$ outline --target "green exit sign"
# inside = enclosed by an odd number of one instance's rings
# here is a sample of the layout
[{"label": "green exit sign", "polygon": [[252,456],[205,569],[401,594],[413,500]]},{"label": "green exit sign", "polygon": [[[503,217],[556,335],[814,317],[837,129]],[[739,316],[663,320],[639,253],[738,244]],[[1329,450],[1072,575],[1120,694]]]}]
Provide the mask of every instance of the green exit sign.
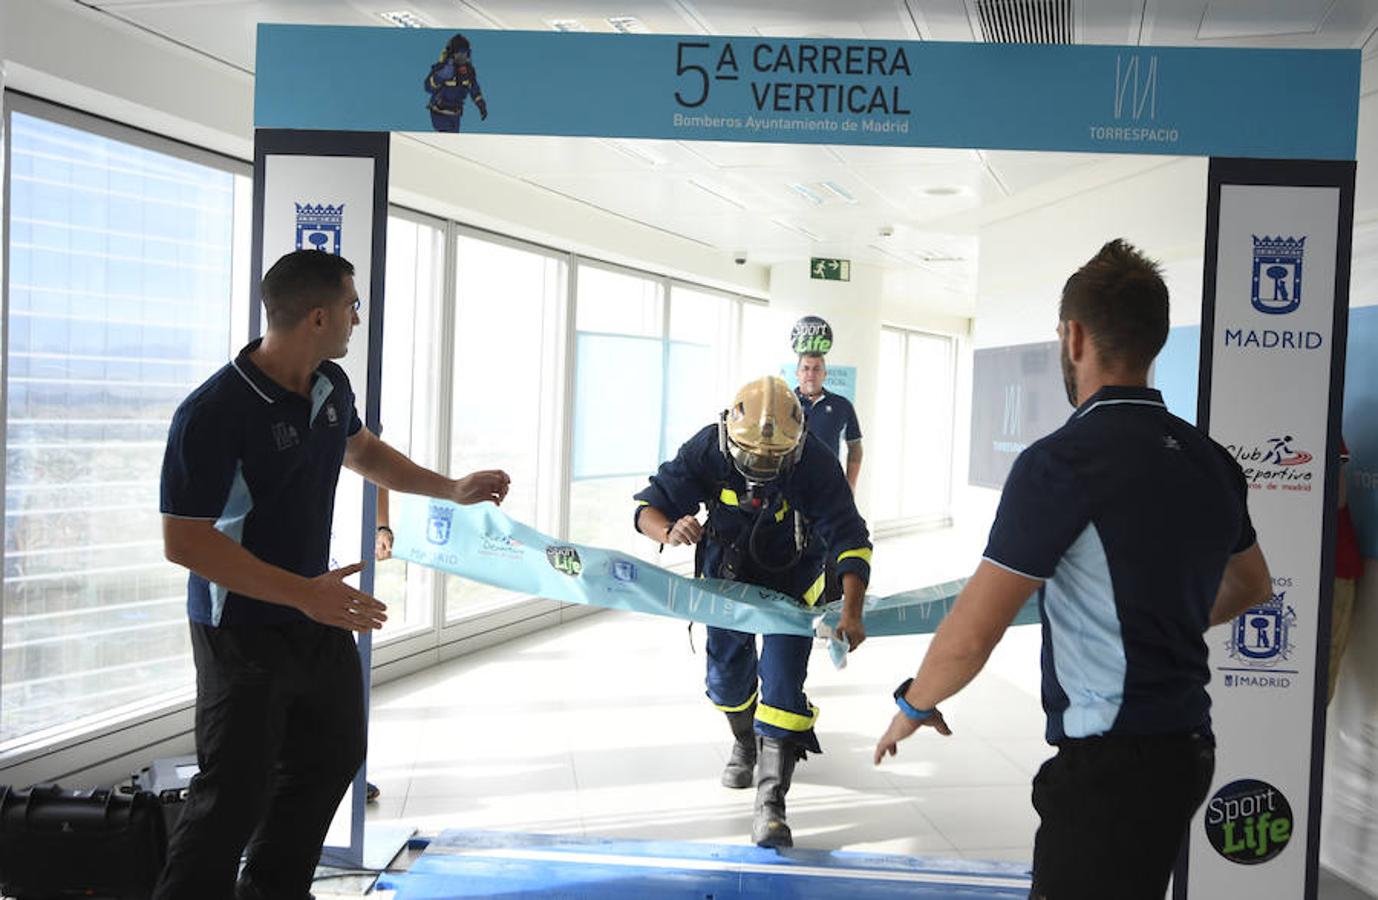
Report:
[{"label": "green exit sign", "polygon": [[810,269],[811,278],[819,280],[850,281],[850,260],[825,258],[811,258]]}]

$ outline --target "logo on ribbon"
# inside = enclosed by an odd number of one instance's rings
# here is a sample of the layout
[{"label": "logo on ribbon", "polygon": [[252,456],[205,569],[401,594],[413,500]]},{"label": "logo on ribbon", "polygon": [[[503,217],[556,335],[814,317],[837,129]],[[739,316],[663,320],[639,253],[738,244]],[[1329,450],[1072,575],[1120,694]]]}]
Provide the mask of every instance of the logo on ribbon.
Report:
[{"label": "logo on ribbon", "polygon": [[576,549],[571,546],[561,546],[557,545],[548,547],[546,551],[547,561],[556,571],[571,577],[578,577],[582,571],[582,562]]},{"label": "logo on ribbon", "polygon": [[426,538],[428,542],[438,545],[443,545],[447,543],[451,534],[454,509],[436,504],[431,504],[429,510],[426,531]]}]

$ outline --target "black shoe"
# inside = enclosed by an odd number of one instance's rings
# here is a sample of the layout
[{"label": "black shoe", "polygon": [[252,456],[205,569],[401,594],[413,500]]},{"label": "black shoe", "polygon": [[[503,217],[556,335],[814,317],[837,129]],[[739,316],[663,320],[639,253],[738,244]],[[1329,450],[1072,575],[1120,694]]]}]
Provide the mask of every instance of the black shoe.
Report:
[{"label": "black shoe", "polygon": [[772,738],[761,737],[757,746],[756,796],[751,839],[759,846],[770,848],[787,848],[793,846],[792,833],[786,821],[785,796],[790,787],[797,758],[796,748],[790,743]]},{"label": "black shoe", "polygon": [[729,760],[724,769],[721,778],[721,783],[726,787],[734,789],[745,789],[752,785],[757,756],[754,729],[755,703],[748,709],[726,714],[735,739]]}]

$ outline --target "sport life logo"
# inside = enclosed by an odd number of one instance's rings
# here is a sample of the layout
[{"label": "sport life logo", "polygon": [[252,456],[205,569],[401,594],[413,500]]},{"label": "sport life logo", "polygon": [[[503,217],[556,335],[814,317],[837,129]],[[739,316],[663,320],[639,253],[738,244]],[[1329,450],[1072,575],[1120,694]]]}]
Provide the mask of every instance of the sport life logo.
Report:
[{"label": "sport life logo", "polygon": [[1245,612],[1236,618],[1226,648],[1232,658],[1248,666],[1256,668],[1271,668],[1290,658],[1294,648],[1291,630],[1296,621],[1296,611],[1285,603],[1286,589],[1271,594],[1268,601]]},{"label": "sport life logo", "polygon": [[427,542],[437,545],[443,545],[448,542],[452,531],[453,509],[435,504],[429,505],[426,533]]},{"label": "sport life logo", "polygon": [[1293,815],[1290,805],[1282,792],[1266,782],[1253,779],[1240,779],[1222,787],[1205,806],[1204,827],[1209,842],[1221,856],[1232,862],[1244,865],[1255,865],[1267,862],[1282,852],[1290,841],[1292,834]]},{"label": "sport life logo", "polygon": [[571,546],[552,546],[547,548],[546,553],[548,562],[556,571],[571,577],[578,577],[582,571],[582,563],[576,549]]},{"label": "sport life logo", "polygon": [[342,227],[345,204],[333,205],[325,204],[295,203],[296,211],[296,250],[313,249],[337,255],[341,255],[341,241]]},{"label": "sport life logo", "polygon": [[636,581],[637,575],[637,569],[635,565],[629,561],[619,560],[614,560],[611,564],[611,575],[614,580],[625,583],[631,583]]},{"label": "sport life logo", "polygon": [[822,318],[815,316],[807,316],[797,321],[791,330],[791,344],[794,354],[812,353],[825,354],[830,351],[833,343],[833,333],[829,324]]},{"label": "sport life logo", "polygon": [[1253,307],[1264,314],[1278,315],[1291,313],[1297,309],[1301,301],[1304,246],[1307,237],[1259,237],[1255,234],[1254,240],[1251,299]]}]

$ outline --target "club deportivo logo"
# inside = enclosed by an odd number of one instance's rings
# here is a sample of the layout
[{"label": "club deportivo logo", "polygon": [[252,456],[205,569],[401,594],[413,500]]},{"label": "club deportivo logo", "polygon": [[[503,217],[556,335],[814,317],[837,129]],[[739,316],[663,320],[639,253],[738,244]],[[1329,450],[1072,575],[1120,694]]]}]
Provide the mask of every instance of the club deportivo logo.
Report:
[{"label": "club deportivo logo", "polygon": [[1282,792],[1266,782],[1254,779],[1241,779],[1221,787],[1205,806],[1204,829],[1212,846],[1224,859],[1243,865],[1255,865],[1267,862],[1280,854],[1291,840],[1293,815],[1290,805]]},{"label": "club deportivo logo", "polygon": [[557,571],[571,577],[578,577],[582,571],[582,562],[576,549],[571,546],[549,546],[546,551],[547,561]]},{"label": "club deportivo logo", "polygon": [[1281,434],[1254,445],[1231,444],[1226,447],[1240,464],[1250,490],[1285,490],[1311,492],[1314,474],[1310,465],[1316,459],[1311,452],[1296,448],[1296,439],[1290,434]]},{"label": "club deportivo logo", "polygon": [[482,556],[509,559],[519,559],[522,554],[523,543],[508,535],[501,535],[485,534],[480,539],[478,554]]},{"label": "club deportivo logo", "polygon": [[637,567],[631,562],[623,560],[614,560],[611,564],[610,574],[614,580],[625,583],[631,583],[636,581],[637,577]]}]

